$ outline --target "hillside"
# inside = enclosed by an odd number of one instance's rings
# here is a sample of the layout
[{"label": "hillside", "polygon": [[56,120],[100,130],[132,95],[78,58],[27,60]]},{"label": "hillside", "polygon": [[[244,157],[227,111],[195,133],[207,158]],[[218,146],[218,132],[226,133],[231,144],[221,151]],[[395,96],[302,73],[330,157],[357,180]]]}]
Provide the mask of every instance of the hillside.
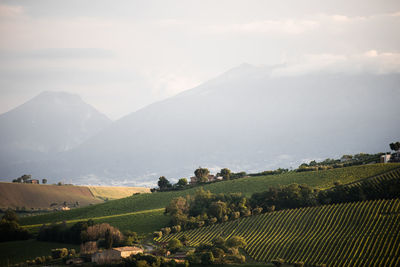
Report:
[{"label": "hillside", "polygon": [[316,265],[325,264],[329,266],[399,266],[400,260],[398,256],[400,252],[400,199],[393,200],[384,200],[368,201],[280,211],[254,216],[170,235],[156,240],[162,242],[185,235],[189,238],[189,245],[196,246],[202,243],[209,243],[217,236],[229,237],[235,235],[243,237],[247,243],[245,250],[256,261],[269,262],[280,257],[290,263],[301,261],[308,265]]},{"label": "hillside", "polygon": [[[77,183],[84,179],[92,184],[121,185],[154,185],[155,179],[162,175],[172,179],[187,177],[199,166],[206,166],[216,171],[224,167],[236,171],[256,172],[267,169],[296,167],[302,162],[311,159],[321,159],[362,152],[374,153],[388,149],[388,144],[399,138],[400,126],[395,123],[398,112],[397,107],[400,100],[400,74],[388,74],[376,75],[368,73],[349,74],[337,73],[313,73],[287,77],[273,76],[274,67],[257,67],[249,65],[242,65],[198,86],[167,99],[147,106],[116,121],[78,146],[69,145],[69,150],[45,161],[31,162],[37,156],[25,154],[29,159],[0,170],[0,176],[15,177],[24,172],[51,180],[61,177],[70,179],[69,183]],[[54,129],[62,133],[69,132],[55,125]],[[385,117],[379,115],[385,109]],[[43,132],[53,133],[53,129]],[[25,128],[17,133],[25,132]]]},{"label": "hillside", "polygon": [[[299,173],[293,172],[277,175],[244,178],[204,185],[203,188],[214,193],[219,193],[242,192],[247,197],[256,192],[261,192],[266,190],[271,186],[280,184],[283,185],[293,183],[306,184],[324,189],[332,187],[335,181],[339,181],[343,183],[349,183],[361,179],[374,176],[400,167],[400,164],[373,164],[321,171],[313,172],[305,172]],[[143,226],[136,224],[127,222],[121,223],[121,216],[133,216],[129,213],[164,208],[173,197],[184,196],[192,194],[199,188],[192,188],[187,190],[136,195],[123,199],[115,200],[100,204],[58,213],[35,216],[20,219],[22,225],[34,225],[46,223],[75,220],[108,216],[107,222],[113,223],[117,227],[123,224],[125,228],[132,226],[132,230],[137,231],[147,224],[143,220]],[[160,211],[152,211],[153,219],[157,217],[160,222],[167,222]],[[117,218],[113,219],[113,215],[121,215]],[[163,227],[162,223],[157,226]],[[156,230],[156,227],[151,230]]]},{"label": "hillside", "polygon": [[150,193],[150,189],[145,187],[128,187],[106,186],[88,186],[89,190],[90,190],[94,197],[105,200],[107,199],[108,200],[119,199],[131,196],[134,194],[139,193]]},{"label": "hillside", "polygon": [[149,188],[129,187],[99,187],[93,186],[89,187],[85,186],[78,186],[66,185],[62,186],[52,185],[44,185],[0,182],[0,208],[4,209],[9,208],[25,208],[26,210],[35,209],[52,209],[60,207],[65,201],[68,206],[75,206],[82,207],[103,202],[107,199],[115,199],[122,198],[133,195],[135,193],[149,193]]}]

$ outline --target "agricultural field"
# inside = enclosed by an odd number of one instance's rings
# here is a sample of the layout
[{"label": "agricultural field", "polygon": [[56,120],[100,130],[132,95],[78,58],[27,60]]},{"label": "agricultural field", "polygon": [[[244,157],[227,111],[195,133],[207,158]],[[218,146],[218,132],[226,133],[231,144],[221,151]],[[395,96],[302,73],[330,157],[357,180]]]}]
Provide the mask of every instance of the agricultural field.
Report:
[{"label": "agricultural field", "polygon": [[0,208],[4,210],[8,208],[17,209],[23,209],[28,211],[32,209],[39,210],[51,210],[63,206],[64,202],[70,207],[82,207],[94,204],[102,203],[106,200],[125,198],[136,193],[150,193],[150,189],[143,187],[135,187],[91,186],[83,186],[65,185],[61,186],[53,185],[46,185],[0,182]]},{"label": "agricultural field", "polygon": [[[342,183],[350,183],[365,178],[375,176],[400,167],[400,164],[372,164],[370,165],[355,166],[349,167],[322,171],[304,172],[297,173],[293,172],[277,175],[264,176],[243,178],[239,179],[203,185],[204,190],[209,190],[214,193],[219,193],[242,192],[244,195],[249,196],[256,192],[261,192],[266,190],[271,186],[284,185],[292,183],[305,184],[323,189],[331,187],[336,180]],[[199,187],[189,189],[180,191],[160,192],[149,194],[141,194],[86,207],[60,212],[29,217],[21,218],[21,225],[31,225],[56,222],[85,219],[122,214],[140,211],[164,208],[170,200],[176,197],[189,195],[194,193]]]},{"label": "agricultural field", "polygon": [[26,210],[35,209],[53,209],[61,206],[65,202],[69,205],[76,205],[76,201],[81,206],[86,206],[103,202],[103,201],[94,197],[88,187],[78,186],[67,186],[47,185],[12,183],[0,182],[0,208],[6,209],[7,208],[21,208],[25,207]]},{"label": "agricultural field", "polygon": [[289,263],[293,263],[301,261],[307,265],[348,266],[400,266],[400,199],[357,202],[279,211],[243,218],[237,220],[169,235],[155,240],[161,242],[166,242],[173,238],[178,238],[185,234],[189,240],[189,245],[196,246],[202,243],[208,244],[218,236],[228,237],[235,235],[243,237],[247,243],[245,250],[254,260],[262,262],[269,262],[274,259],[280,258]]},{"label": "agricultural field", "polygon": [[[168,216],[164,215],[164,209],[153,209],[155,210],[150,210],[127,213],[114,215],[96,217],[90,218],[97,223],[108,223],[116,227],[122,231],[129,230],[137,232],[139,234],[144,235],[150,233],[163,227],[167,224],[169,220]],[[43,224],[38,224],[34,225],[26,225],[22,227],[28,229],[32,233],[36,233]],[[77,222],[82,221],[82,219],[64,221],[68,224],[66,225],[71,225]]]},{"label": "agricultural field", "polygon": [[119,199],[131,196],[134,194],[141,193],[150,193],[150,188],[142,187],[138,187],[106,186],[88,186],[89,189],[95,198],[101,199],[104,200],[108,200]]},{"label": "agricultural field", "polygon": [[16,264],[28,260],[32,260],[39,256],[51,256],[51,249],[58,248],[73,248],[79,251],[79,245],[75,245],[62,243],[46,242],[42,242],[34,240],[27,240],[23,241],[1,242],[0,245],[0,266],[7,266],[12,264]]}]

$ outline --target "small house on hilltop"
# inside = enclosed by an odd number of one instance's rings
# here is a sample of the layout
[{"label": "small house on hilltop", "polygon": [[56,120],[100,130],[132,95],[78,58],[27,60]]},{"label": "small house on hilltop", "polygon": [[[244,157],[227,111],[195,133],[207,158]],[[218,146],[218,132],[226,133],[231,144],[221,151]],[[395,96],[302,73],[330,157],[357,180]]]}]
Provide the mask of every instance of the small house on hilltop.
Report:
[{"label": "small house on hilltop", "polygon": [[29,179],[31,180],[27,180],[26,183],[35,184],[39,184],[39,180],[35,179]]},{"label": "small house on hilltop", "polygon": [[196,184],[198,181],[197,177],[193,176],[194,177],[190,177],[190,184]]},{"label": "small house on hilltop", "polygon": [[384,154],[386,155],[381,155],[380,158],[380,163],[388,163],[390,161],[391,157],[391,155],[389,154]]}]

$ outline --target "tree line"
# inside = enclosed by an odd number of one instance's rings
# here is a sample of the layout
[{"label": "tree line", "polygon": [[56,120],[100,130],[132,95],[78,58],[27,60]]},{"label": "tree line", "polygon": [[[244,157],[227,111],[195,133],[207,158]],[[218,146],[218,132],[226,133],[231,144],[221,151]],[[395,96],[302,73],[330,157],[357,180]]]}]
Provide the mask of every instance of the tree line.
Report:
[{"label": "tree line", "polygon": [[[365,181],[353,186],[336,183],[333,188],[325,190],[321,190],[305,185],[293,184],[282,186],[271,187],[266,191],[255,193],[249,198],[245,197],[240,193],[218,194],[214,194],[201,188],[195,192],[194,196],[180,197],[172,199],[165,209],[165,214],[170,215],[171,219],[168,227],[161,229],[162,230],[153,234],[158,237],[183,230],[191,229],[248,216],[279,210],[325,205],[329,204],[381,199],[391,199],[400,197],[400,179],[391,179],[373,183]],[[379,190],[376,183],[379,183]]]}]

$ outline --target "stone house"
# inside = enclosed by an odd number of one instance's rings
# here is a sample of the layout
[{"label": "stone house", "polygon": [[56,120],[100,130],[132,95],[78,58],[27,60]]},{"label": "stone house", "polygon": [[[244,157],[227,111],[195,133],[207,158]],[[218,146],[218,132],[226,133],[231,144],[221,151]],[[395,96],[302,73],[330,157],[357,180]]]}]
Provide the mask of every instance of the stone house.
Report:
[{"label": "stone house", "polygon": [[106,264],[118,261],[122,258],[126,258],[132,255],[145,252],[143,250],[143,249],[137,247],[129,246],[124,246],[126,247],[121,247],[104,250],[104,251],[93,254],[91,258],[91,261],[96,263],[99,264]]}]

